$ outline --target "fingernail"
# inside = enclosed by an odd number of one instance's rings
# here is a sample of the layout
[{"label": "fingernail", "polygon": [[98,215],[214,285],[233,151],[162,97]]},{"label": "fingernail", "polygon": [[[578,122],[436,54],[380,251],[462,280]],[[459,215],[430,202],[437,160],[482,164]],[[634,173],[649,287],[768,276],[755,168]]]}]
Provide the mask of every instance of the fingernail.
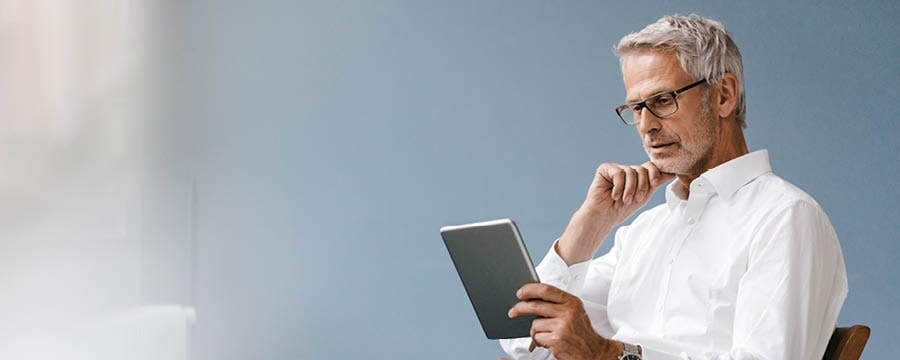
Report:
[{"label": "fingernail", "polygon": [[630,204],[632,201],[632,196],[630,195],[626,195],[623,200],[626,204]]},{"label": "fingernail", "polygon": [[636,200],[639,202],[643,201],[645,197],[645,193],[643,192],[639,192],[636,197]]},{"label": "fingernail", "polygon": [[510,309],[508,312],[508,316],[509,318],[513,318],[513,309]]}]

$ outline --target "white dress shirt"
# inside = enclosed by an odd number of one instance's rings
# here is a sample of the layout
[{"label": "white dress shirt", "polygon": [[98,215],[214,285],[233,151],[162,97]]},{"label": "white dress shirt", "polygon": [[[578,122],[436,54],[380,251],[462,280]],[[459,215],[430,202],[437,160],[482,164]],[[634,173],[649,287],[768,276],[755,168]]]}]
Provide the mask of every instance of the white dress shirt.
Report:
[{"label": "white dress shirt", "polygon": [[[827,216],[809,195],[772,173],[766,149],[734,159],[704,173],[690,184],[689,199],[683,200],[674,194],[671,183],[666,190],[666,202],[640,214],[632,223],[617,230],[612,249],[600,258],[568,266],[552,248],[537,268],[542,282],[556,286],[581,298],[595,330],[604,337],[641,345],[645,360],[674,359],[821,359],[847,293],[846,270],[837,237]],[[540,348],[528,353],[529,338],[500,341],[505,351],[515,359],[554,359],[548,350]]]}]

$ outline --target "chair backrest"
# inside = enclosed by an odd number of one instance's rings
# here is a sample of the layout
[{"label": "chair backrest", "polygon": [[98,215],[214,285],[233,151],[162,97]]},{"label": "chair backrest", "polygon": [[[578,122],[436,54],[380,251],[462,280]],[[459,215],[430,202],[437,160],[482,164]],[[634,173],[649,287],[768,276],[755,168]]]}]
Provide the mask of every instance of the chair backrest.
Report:
[{"label": "chair backrest", "polygon": [[870,328],[864,325],[854,325],[850,327],[840,327],[835,329],[827,347],[823,360],[858,360],[865,346],[870,334]]}]

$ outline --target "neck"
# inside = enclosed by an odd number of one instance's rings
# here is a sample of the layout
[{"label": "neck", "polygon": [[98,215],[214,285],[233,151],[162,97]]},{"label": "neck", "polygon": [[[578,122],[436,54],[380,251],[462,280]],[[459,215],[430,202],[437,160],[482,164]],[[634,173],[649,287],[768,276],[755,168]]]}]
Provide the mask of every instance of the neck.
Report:
[{"label": "neck", "polygon": [[720,120],[723,124],[717,143],[712,144],[714,147],[708,160],[691,173],[677,174],[678,181],[673,188],[676,195],[684,200],[688,199],[692,181],[708,170],[736,158],[749,153],[742,129],[734,118]]}]

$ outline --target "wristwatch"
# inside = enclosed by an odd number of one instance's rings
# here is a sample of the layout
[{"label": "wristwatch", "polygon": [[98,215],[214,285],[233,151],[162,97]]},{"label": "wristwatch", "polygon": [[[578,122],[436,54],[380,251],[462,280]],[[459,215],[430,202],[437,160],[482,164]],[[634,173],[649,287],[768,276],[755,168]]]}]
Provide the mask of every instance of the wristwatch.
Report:
[{"label": "wristwatch", "polygon": [[624,350],[622,355],[618,357],[618,360],[642,360],[639,350],[638,346],[631,344],[623,342],[624,346]]}]

